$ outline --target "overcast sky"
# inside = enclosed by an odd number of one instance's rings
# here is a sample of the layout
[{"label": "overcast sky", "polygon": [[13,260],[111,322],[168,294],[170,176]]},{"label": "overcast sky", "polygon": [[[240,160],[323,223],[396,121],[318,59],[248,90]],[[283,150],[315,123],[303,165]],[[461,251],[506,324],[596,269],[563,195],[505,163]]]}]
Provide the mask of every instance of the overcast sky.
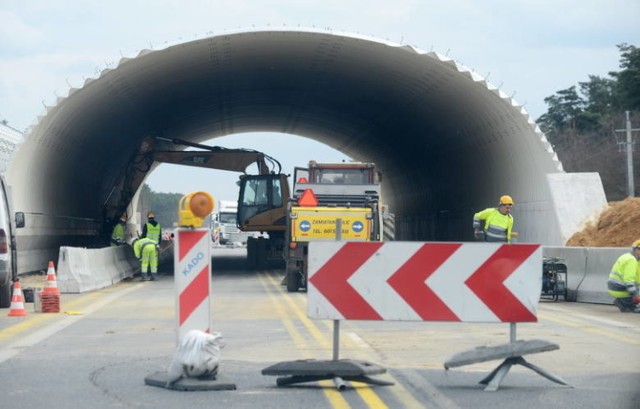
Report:
[{"label": "overcast sky", "polygon": [[[145,48],[158,49],[181,42],[243,28],[295,26],[327,28],[348,33],[358,33],[443,54],[472,69],[520,103],[536,119],[546,111],[544,98],[587,79],[589,75],[608,76],[608,72],[620,70],[617,43],[640,45],[640,0],[338,0],[112,0],[108,1],[70,0],[0,0],[0,119],[6,119],[12,127],[23,130],[36,123],[44,108],[55,104],[57,96],[67,96],[70,87],[78,87],[108,66],[113,67],[121,57],[132,57]],[[330,161],[347,159],[337,151],[308,139],[277,135],[256,134],[227,136],[208,142],[219,146],[257,149],[279,159],[287,172],[311,159]],[[166,165],[161,165],[147,181],[154,191],[181,193],[204,190],[218,199],[235,199],[237,174]]]}]

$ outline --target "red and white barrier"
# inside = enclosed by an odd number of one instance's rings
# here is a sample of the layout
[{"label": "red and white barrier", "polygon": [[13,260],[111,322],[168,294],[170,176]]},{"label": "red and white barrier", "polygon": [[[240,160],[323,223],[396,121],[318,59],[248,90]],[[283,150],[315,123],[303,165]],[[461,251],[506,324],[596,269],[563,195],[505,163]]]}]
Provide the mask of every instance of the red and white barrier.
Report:
[{"label": "red and white barrier", "polygon": [[211,262],[209,229],[199,229],[177,228],[174,233],[174,269],[176,296],[177,338],[178,342],[188,331],[195,329],[210,333],[211,321]]},{"label": "red and white barrier", "polygon": [[309,247],[308,314],[311,318],[342,320],[346,319],[369,320],[492,322],[537,322],[536,310],[541,290],[542,249],[539,245],[527,244],[391,242],[311,242]]}]

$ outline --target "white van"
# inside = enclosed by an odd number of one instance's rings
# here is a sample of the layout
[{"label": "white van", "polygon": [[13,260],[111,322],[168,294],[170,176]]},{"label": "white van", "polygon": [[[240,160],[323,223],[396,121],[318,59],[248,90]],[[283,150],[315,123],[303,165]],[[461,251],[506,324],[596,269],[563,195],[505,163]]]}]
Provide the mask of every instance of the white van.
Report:
[{"label": "white van", "polygon": [[3,176],[0,175],[0,308],[10,308],[13,283],[17,278],[17,255],[15,231],[15,227],[24,227],[24,214],[20,212],[16,214],[15,225],[12,219],[12,208],[9,189]]}]

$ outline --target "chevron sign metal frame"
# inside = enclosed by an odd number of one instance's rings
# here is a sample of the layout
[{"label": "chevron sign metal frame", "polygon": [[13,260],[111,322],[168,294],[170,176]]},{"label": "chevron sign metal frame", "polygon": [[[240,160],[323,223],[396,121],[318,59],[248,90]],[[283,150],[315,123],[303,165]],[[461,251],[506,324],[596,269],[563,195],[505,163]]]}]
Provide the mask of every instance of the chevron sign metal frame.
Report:
[{"label": "chevron sign metal frame", "polygon": [[341,320],[453,321],[462,322],[537,322],[537,310],[541,289],[542,247],[536,244],[412,242],[311,242],[309,250],[308,313],[309,318]]}]

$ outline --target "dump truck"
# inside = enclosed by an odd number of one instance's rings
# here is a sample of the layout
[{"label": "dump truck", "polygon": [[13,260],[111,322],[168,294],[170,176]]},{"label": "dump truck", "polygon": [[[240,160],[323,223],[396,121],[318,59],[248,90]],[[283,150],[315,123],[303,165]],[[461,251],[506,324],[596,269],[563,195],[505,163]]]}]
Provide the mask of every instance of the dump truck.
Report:
[{"label": "dump truck", "polygon": [[285,277],[287,292],[294,292],[307,289],[308,245],[310,241],[383,241],[383,206],[381,200],[381,174],[377,170],[375,164],[358,162],[322,163],[310,161],[307,168],[295,168],[292,198],[288,206],[286,235],[287,245],[284,250],[286,269]]}]

